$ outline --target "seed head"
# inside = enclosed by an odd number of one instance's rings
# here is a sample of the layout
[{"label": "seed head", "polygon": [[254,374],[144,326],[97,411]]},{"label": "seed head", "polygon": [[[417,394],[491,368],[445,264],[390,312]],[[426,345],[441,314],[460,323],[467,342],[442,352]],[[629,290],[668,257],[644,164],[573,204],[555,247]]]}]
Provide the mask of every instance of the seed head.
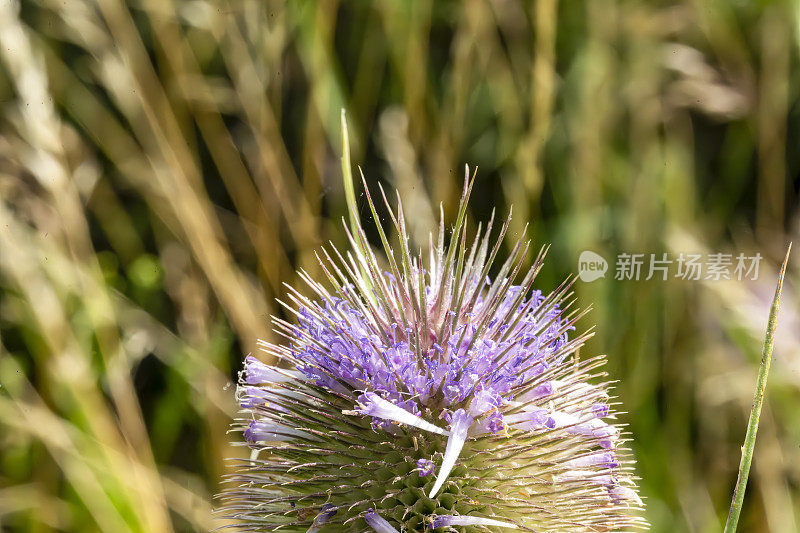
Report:
[{"label": "seed head", "polygon": [[442,214],[436,245],[432,238],[427,256],[411,254],[402,205],[393,210],[382,193],[400,247],[396,255],[378,218],[371,196],[365,193],[384,249],[380,259],[373,252],[360,225],[347,233],[352,249],[344,255],[332,247],[319,255],[325,284],[300,271],[311,295],[290,288],[287,307],[297,321],[274,320],[285,343],[260,345],[275,363],[269,366],[248,355],[237,393],[244,417],[236,424],[253,453],[230,478],[223,509],[242,531],[375,531],[381,533],[434,529],[442,531],[610,531],[647,527],[639,515],[642,504],[633,482],[631,461],[602,370],[603,356],[579,360],[577,351],[591,334],[571,335],[583,312],[569,311],[570,279],[548,295],[533,287],[547,248],[528,263],[529,243],[519,240],[491,280],[489,276],[510,223],[508,218],[493,239],[493,220],[468,243],[465,216],[473,181],[467,179],[447,247]]}]

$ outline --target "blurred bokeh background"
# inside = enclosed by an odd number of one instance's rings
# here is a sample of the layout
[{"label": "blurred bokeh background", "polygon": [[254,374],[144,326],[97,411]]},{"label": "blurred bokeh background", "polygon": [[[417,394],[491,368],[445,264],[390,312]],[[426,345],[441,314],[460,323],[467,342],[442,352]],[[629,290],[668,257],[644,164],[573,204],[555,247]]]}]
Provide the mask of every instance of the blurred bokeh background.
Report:
[{"label": "blurred bokeh background", "polygon": [[[318,273],[313,251],[328,239],[342,246],[345,208],[340,172],[339,109],[347,108],[353,157],[371,184],[400,189],[416,237],[424,239],[441,202],[451,218],[467,162],[479,167],[470,225],[514,207],[514,231],[530,221],[533,242],[553,245],[538,287],[546,291],[577,270],[579,252],[592,249],[613,263],[617,253],[759,253],[764,257],[757,281],[615,281],[612,276],[575,286],[582,305],[595,306],[583,326],[598,325],[585,353],[608,353],[608,370],[625,409],[653,531],[720,531],[729,508],[778,261],[800,227],[800,68],[800,9],[794,1],[663,0],[519,1],[508,0],[334,2],[243,0],[0,0],[0,528],[4,531],[90,531],[123,532],[207,531],[221,525],[211,516],[226,458],[243,454],[226,430],[235,411],[235,375],[257,338],[272,338],[269,318],[298,266]],[[775,356],[741,526],[742,531],[796,532],[800,523],[800,327],[796,292],[800,261],[789,265]]]}]

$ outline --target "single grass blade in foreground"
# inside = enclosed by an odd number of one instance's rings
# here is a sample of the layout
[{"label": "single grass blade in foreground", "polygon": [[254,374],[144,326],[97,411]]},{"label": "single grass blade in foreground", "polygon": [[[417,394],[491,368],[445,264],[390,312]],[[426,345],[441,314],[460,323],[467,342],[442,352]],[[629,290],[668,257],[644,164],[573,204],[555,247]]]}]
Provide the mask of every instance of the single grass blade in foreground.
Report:
[{"label": "single grass blade in foreground", "polygon": [[725,529],[725,533],[735,532],[742,507],[753,454],[760,415],[763,403],[774,344],[774,336],[777,324],[777,317],[783,282],[791,248],[790,242],[779,275],[776,290],[772,303],[762,353],[757,385],[744,443],[737,481]]}]

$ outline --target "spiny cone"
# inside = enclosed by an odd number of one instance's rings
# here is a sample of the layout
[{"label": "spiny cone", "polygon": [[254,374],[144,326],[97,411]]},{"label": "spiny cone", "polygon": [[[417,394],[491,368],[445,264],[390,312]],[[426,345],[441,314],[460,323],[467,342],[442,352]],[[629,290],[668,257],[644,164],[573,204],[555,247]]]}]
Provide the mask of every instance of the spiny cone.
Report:
[{"label": "spiny cone", "polygon": [[320,262],[327,278],[324,285],[301,271],[313,297],[290,288],[288,310],[297,316],[294,323],[276,319],[276,331],[286,338],[286,344],[262,343],[262,349],[277,362],[273,367],[248,356],[237,394],[245,416],[236,425],[252,450],[252,458],[239,464],[224,495],[224,511],[240,531],[334,532],[451,531],[619,531],[646,527],[632,476],[632,462],[615,415],[600,356],[579,360],[575,353],[590,335],[569,336],[582,312],[568,312],[571,282],[567,281],[547,296],[532,287],[546,252],[544,248],[525,272],[529,243],[519,240],[493,280],[487,277],[509,226],[506,219],[496,239],[491,238],[492,221],[468,243],[464,216],[473,181],[467,179],[449,245],[445,247],[444,222],[440,222],[437,244],[431,243],[427,261],[411,255],[401,203],[394,212],[385,200],[400,249],[396,257],[367,190],[367,197],[386,256],[383,262],[372,252],[357,221],[348,235],[353,250],[342,256],[336,249],[323,250]]}]

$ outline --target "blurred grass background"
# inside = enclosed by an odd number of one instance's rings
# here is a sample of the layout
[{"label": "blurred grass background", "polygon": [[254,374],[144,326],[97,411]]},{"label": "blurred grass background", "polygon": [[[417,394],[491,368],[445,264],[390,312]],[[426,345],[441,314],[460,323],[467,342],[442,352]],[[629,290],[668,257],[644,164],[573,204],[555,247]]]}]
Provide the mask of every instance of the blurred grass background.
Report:
[{"label": "blurred grass background", "polygon": [[[341,219],[345,212],[339,167],[339,110],[347,108],[354,159],[371,182],[399,188],[418,239],[431,228],[440,201],[451,217],[466,163],[479,166],[471,224],[514,206],[516,232],[530,220],[534,242],[553,245],[538,286],[547,291],[576,269],[581,250],[593,249],[612,263],[618,253],[740,252],[764,255],[758,281],[614,281],[613,276],[576,286],[582,304],[596,307],[583,326],[598,325],[586,352],[609,354],[609,370],[625,408],[653,531],[720,531],[734,484],[778,260],[799,229],[800,136],[799,6],[793,1],[664,0],[377,2],[213,0],[0,0],[0,529],[11,531],[205,532],[219,525],[211,515],[226,457],[242,454],[225,430],[235,411],[232,382],[257,337],[270,338],[269,317],[298,266],[316,272],[314,250],[326,240],[344,244]],[[800,324],[795,288],[800,272],[794,260],[787,275],[774,362],[741,527],[742,531],[796,532],[800,521]]]}]

